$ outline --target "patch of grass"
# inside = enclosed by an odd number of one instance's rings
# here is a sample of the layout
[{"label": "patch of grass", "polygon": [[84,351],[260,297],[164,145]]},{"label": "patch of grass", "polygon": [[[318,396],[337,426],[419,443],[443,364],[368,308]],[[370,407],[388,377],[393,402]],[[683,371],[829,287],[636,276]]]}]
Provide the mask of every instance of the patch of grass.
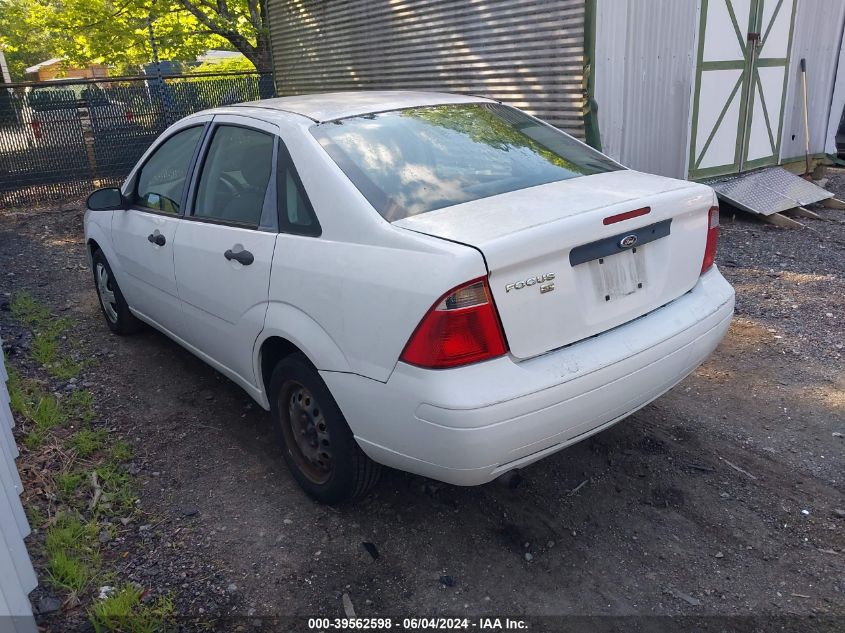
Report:
[{"label": "patch of grass", "polygon": [[80,487],[86,478],[85,473],[79,472],[67,472],[58,474],[54,479],[59,493],[66,499],[73,497]]},{"label": "patch of grass", "polygon": [[59,339],[66,331],[72,327],[72,323],[69,319],[52,317],[48,308],[40,303],[27,293],[18,293],[12,300],[10,308],[13,317],[31,327],[33,331],[33,338],[31,348],[31,355],[34,360],[43,366],[53,375],[61,379],[69,379],[79,374],[81,366],[70,358],[64,357],[59,358]]},{"label": "patch of grass", "polygon": [[67,417],[58,399],[51,394],[43,394],[40,399],[32,414],[31,420],[35,423],[36,427],[45,431],[60,426],[66,422]]},{"label": "patch of grass", "polygon": [[89,620],[96,632],[156,633],[174,629],[174,607],[171,597],[161,597],[153,601],[146,600],[143,589],[126,584],[107,599],[91,601],[92,588],[105,583],[118,585],[117,569],[102,564],[98,534],[105,529],[115,538],[118,528],[109,522],[97,523],[101,517],[130,516],[139,511],[135,481],[122,464],[134,456],[130,444],[124,440],[110,441],[108,430],[90,428],[96,414],[93,394],[85,389],[58,396],[51,394],[53,379],[68,381],[77,377],[84,368],[94,362],[89,359],[79,360],[64,353],[71,346],[64,339],[73,324],[69,319],[53,317],[48,308],[24,292],[14,296],[11,306],[12,316],[32,329],[30,356],[52,378],[48,381],[23,378],[16,370],[10,370],[9,388],[12,410],[26,420],[24,442],[33,451],[48,441],[52,444],[65,437],[65,432],[54,434],[53,430],[71,423],[78,424],[78,430],[62,441],[69,451],[56,453],[62,458],[47,494],[57,505],[57,513],[51,524],[36,504],[28,504],[27,513],[31,525],[42,529],[45,568],[43,574],[48,583],[75,602],[86,601]]},{"label": "patch of grass", "polygon": [[117,464],[128,461],[132,458],[133,452],[128,442],[124,440],[117,440],[112,446],[110,451],[112,462]]},{"label": "patch of grass", "polygon": [[30,504],[25,507],[25,510],[29,524],[34,529],[40,528],[47,521],[46,517],[43,513],[37,506]]},{"label": "patch of grass", "polygon": [[30,451],[34,451],[41,447],[46,439],[46,433],[37,429],[32,429],[24,438],[24,444]]},{"label": "patch of grass", "polygon": [[55,362],[47,367],[47,371],[53,376],[61,380],[67,380],[78,377],[84,365],[75,361],[69,357],[64,357]]},{"label": "patch of grass", "polygon": [[97,545],[97,525],[93,522],[83,522],[78,515],[63,513],[58,516],[56,521],[47,531],[45,541],[45,551],[47,559],[47,573],[49,581],[55,586],[78,594],[86,588],[96,576],[100,561]]},{"label": "patch of grass", "polygon": [[106,464],[95,468],[102,491],[98,505],[96,509],[99,512],[105,510],[114,515],[127,516],[135,511],[135,502],[137,498],[134,487],[132,477],[127,473],[121,470],[115,464]]},{"label": "patch of grass", "polygon": [[13,317],[18,320],[32,327],[44,324],[48,321],[50,317],[49,310],[44,306],[35,300],[29,293],[23,292],[15,295],[10,304],[10,310]]},{"label": "patch of grass", "polygon": [[87,458],[104,447],[107,431],[100,429],[96,430],[88,429],[81,429],[68,439],[68,445],[82,458]]},{"label": "patch of grass", "polygon": [[93,578],[94,570],[87,562],[64,551],[59,551],[50,557],[48,571],[50,581],[56,586],[78,594],[86,587]]},{"label": "patch of grass", "polygon": [[71,393],[66,400],[66,408],[69,414],[78,419],[84,424],[90,423],[93,419],[95,414],[94,407],[94,398],[92,393],[86,390],[78,390]]},{"label": "patch of grass", "polygon": [[169,597],[160,597],[154,602],[147,604],[142,602],[143,590],[127,584],[107,598],[97,602],[88,612],[89,620],[97,633],[117,632],[138,633],[160,633],[171,629],[173,625],[174,604]]},{"label": "patch of grass", "polygon": [[13,412],[28,417],[34,404],[40,397],[41,392],[40,387],[36,381],[22,378],[16,369],[12,366],[7,364],[9,378],[7,385],[10,397],[10,405]]},{"label": "patch of grass", "polygon": [[58,353],[58,342],[56,338],[43,333],[36,333],[33,339],[31,347],[31,356],[35,361],[44,366],[52,364],[55,360]]},{"label": "patch of grass", "polygon": [[49,431],[54,428],[64,425],[67,421],[67,416],[58,399],[51,394],[34,394],[38,399],[38,404],[34,407],[28,406],[23,413],[34,425],[25,438],[25,444],[31,451],[42,445]]}]

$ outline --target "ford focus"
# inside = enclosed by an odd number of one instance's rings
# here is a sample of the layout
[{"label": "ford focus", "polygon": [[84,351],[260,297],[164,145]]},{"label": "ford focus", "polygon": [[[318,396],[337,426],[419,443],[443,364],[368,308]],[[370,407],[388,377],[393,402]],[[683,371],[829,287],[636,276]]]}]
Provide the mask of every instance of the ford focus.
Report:
[{"label": "ford focus", "polygon": [[122,336],[137,331],[142,322],[156,328],[235,382],[269,412],[289,469],[307,494],[329,504],[362,496],[376,483],[382,464],[457,485],[478,485],[555,453],[622,420],[673,387],[705,360],[723,338],[733,314],[734,292],[714,264],[720,218],[716,198],[709,186],[632,171],[561,131],[517,109],[489,99],[436,93],[359,92],[286,97],[219,108],[191,115],[171,126],[146,152],[120,188],[96,190],[89,198],[84,230],[97,293],[108,328]]}]

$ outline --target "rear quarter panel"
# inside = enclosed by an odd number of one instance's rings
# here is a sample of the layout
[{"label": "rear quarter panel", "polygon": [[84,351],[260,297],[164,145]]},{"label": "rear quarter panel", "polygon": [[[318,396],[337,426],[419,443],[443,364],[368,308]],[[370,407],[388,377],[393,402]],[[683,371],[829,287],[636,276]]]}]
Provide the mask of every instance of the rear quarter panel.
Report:
[{"label": "rear quarter panel", "polygon": [[[270,283],[270,303],[263,337],[270,335],[283,336],[302,349],[319,370],[356,373],[380,381],[388,379],[406,343],[423,316],[440,296],[457,285],[485,274],[483,260],[476,250],[409,233],[387,226],[388,231],[396,231],[398,244],[388,246],[289,236],[280,240],[275,256]],[[412,249],[428,240],[442,242],[427,251]]]}]

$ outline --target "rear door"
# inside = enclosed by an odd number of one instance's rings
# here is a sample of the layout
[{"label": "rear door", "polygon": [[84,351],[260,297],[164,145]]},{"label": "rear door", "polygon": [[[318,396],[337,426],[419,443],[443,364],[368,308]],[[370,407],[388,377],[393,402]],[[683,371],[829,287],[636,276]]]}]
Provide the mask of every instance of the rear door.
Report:
[{"label": "rear door", "polygon": [[119,281],[129,305],[143,316],[169,332],[180,336],[183,324],[175,277],[173,251],[175,234],[184,208],[187,178],[205,129],[205,123],[201,121],[179,129],[159,143],[131,179],[129,196],[132,202],[127,211],[114,213],[112,221],[112,238],[119,263],[125,277]]},{"label": "rear door", "polygon": [[185,218],[176,236],[174,245],[176,281],[187,326],[183,338],[209,359],[249,384],[256,384],[252,362],[254,343],[264,324],[267,304],[271,265],[278,232],[278,219],[275,170],[279,130],[275,126],[247,117],[225,115],[216,116],[203,148],[191,189],[190,213]]}]

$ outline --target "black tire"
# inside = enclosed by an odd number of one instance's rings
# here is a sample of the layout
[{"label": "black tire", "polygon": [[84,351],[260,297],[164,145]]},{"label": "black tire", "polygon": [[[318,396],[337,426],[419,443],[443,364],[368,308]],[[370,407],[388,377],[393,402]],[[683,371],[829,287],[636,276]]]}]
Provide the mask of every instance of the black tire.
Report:
[{"label": "black tire", "polygon": [[[379,479],[381,466],[367,457],[358,445],[331,393],[317,372],[306,358],[299,354],[293,354],[281,360],[274,369],[270,383],[269,395],[273,425],[282,449],[285,461],[293,476],[306,493],[320,502],[332,505],[361,498],[369,492]],[[313,427],[313,435],[304,427]]]},{"label": "black tire", "polygon": [[[142,322],[132,314],[124,297],[115,279],[107,260],[101,250],[97,249],[92,253],[92,269],[94,277],[95,289],[104,318],[111,331],[120,335],[128,335],[137,332],[142,326]],[[114,303],[110,302],[107,308],[103,294],[100,289],[101,274],[106,274],[105,283],[107,291],[112,292],[114,296]]]}]

